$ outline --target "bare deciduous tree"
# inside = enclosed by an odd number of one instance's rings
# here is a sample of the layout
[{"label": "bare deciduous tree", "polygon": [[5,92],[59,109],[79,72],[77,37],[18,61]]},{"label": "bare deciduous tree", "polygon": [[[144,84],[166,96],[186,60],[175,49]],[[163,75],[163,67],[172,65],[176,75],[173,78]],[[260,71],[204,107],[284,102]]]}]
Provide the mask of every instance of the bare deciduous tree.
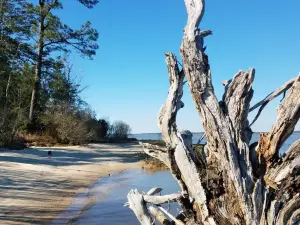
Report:
[{"label": "bare deciduous tree", "polygon": [[120,140],[127,139],[128,137],[131,133],[131,127],[126,123],[122,121],[116,121],[110,126],[109,131],[109,135],[111,138]]},{"label": "bare deciduous tree", "polygon": [[[145,152],[151,156],[159,159],[167,165],[180,187],[181,192],[164,196],[155,196],[151,193],[144,194],[137,190],[133,190],[128,194],[129,206],[134,212],[141,224],[146,225],[153,224],[154,218],[164,224],[195,224],[214,225],[218,224],[275,225],[300,224],[300,166],[300,140],[293,144],[283,157],[279,157],[279,150],[293,131],[300,116],[300,75],[269,95],[253,107],[250,107],[253,91],[252,86],[256,70],[240,71],[230,81],[224,82],[225,90],[222,100],[218,101],[213,89],[210,67],[208,57],[205,52],[204,38],[213,32],[199,29],[199,25],[205,12],[205,0],[185,0],[188,16],[188,21],[184,31],[184,35],[181,47],[181,54],[183,61],[183,71],[179,69],[176,57],[170,53],[165,54],[169,73],[170,85],[168,97],[159,114],[159,125],[163,139],[167,144],[166,148],[147,144],[143,144]],[[177,111],[184,106],[181,100],[183,92],[184,76],[188,81],[189,87],[204,128],[207,141],[204,153],[199,163],[192,145],[191,135],[189,131],[179,132],[176,123]],[[258,143],[250,144],[252,133],[248,119],[248,113],[256,108],[261,107],[257,117],[267,103],[283,92],[287,92],[284,101],[279,105],[277,121],[268,133],[261,134]],[[177,202],[183,210],[176,217],[162,208],[160,204],[172,201]]]}]

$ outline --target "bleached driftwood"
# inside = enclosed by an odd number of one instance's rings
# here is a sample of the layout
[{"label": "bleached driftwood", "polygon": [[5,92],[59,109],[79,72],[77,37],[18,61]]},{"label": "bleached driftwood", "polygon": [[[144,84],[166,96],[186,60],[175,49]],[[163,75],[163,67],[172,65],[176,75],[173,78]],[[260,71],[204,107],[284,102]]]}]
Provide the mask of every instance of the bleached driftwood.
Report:
[{"label": "bleached driftwood", "polygon": [[[166,143],[166,148],[150,145],[142,144],[146,153],[159,159],[168,165],[172,174],[180,186],[181,192],[178,197],[171,195],[173,200],[179,204],[183,211],[177,218],[162,208],[157,208],[177,224],[230,225],[259,225],[290,224],[295,225],[300,223],[300,201],[298,192],[300,188],[299,149],[299,142],[295,143],[288,151],[284,157],[279,157],[278,152],[283,144],[293,131],[300,116],[300,77],[295,78],[268,96],[261,102],[250,108],[253,92],[252,86],[256,70],[242,71],[238,72],[230,81],[224,82],[225,91],[221,101],[217,100],[211,80],[211,72],[208,57],[205,52],[204,38],[213,33],[209,31],[201,31],[199,26],[205,11],[205,0],[185,0],[188,16],[188,21],[184,31],[184,35],[180,51],[183,62],[183,71],[179,70],[176,57],[170,53],[166,53],[166,61],[168,69],[170,84],[167,100],[160,111],[158,120],[163,139]],[[193,148],[190,131],[179,132],[176,123],[176,117],[178,112],[184,105],[181,100],[183,93],[184,76],[186,76],[192,96],[199,114],[205,133],[207,141],[205,153],[200,155],[201,160]],[[250,144],[252,132],[248,117],[249,112],[261,106],[259,113],[266,104],[274,98],[287,91],[287,95],[279,107],[277,120],[270,132],[261,136],[258,145]],[[152,196],[148,197],[144,194],[143,198],[145,206],[147,201],[153,204],[170,201],[170,196]]]},{"label": "bleached driftwood", "polygon": [[151,196],[156,194],[161,193],[162,189],[163,188],[155,187],[153,188],[152,188],[147,192],[148,193],[146,194]]},{"label": "bleached driftwood", "polygon": [[142,225],[151,225],[153,224],[153,220],[149,213],[149,212],[144,202],[142,194],[136,189],[129,191],[127,198],[128,198],[129,206],[129,208],[132,209],[139,221]]},{"label": "bleached driftwood", "polygon": [[[255,117],[249,126],[251,127],[257,120],[261,114],[263,110],[270,101],[274,100],[274,99],[282,94],[284,94],[284,98],[282,100],[284,99],[287,91],[292,87],[294,83],[299,77],[299,76],[290,80],[283,85],[279,88],[274,91],[265,97],[264,99],[257,103],[249,109],[249,113],[255,110],[259,107],[259,109]],[[225,88],[233,81],[231,80],[224,80],[222,82],[225,87]],[[205,136],[205,132],[200,139],[199,138],[198,145],[204,138]]]},{"label": "bleached driftwood", "polygon": [[166,210],[163,208],[159,206],[158,208],[172,220],[175,224],[176,225],[183,225],[185,224],[181,221],[177,219],[171,214]]},{"label": "bleached driftwood", "polygon": [[165,216],[163,212],[158,209],[158,208],[153,206],[149,206],[149,210],[150,212],[159,223],[163,225],[171,225],[171,223],[167,217]]},{"label": "bleached driftwood", "polygon": [[145,143],[139,142],[140,145],[144,147],[143,148],[145,152],[146,153],[152,157],[155,158],[159,160],[169,167],[170,167],[170,160],[168,155],[168,151],[167,149],[160,146],[154,145],[147,143]]},{"label": "bleached driftwood", "polygon": [[292,79],[287,82],[282,86],[278,89],[274,91],[271,93],[261,101],[256,104],[252,107],[250,109],[250,113],[259,107],[260,107],[258,112],[251,124],[250,126],[254,124],[256,122],[262,111],[270,101],[271,101],[280,95],[284,93],[284,94],[292,87],[294,83],[299,77],[299,76],[297,77]]},{"label": "bleached driftwood", "polygon": [[175,193],[173,194],[160,196],[146,195],[143,196],[145,202],[150,203],[157,205],[163,204],[166,203],[175,202],[182,197],[180,193]]},{"label": "bleached driftwood", "polygon": [[276,164],[271,166],[268,171],[266,175],[268,178],[268,180],[272,180],[275,183],[279,185],[290,176],[294,176],[292,175],[298,172],[296,172],[297,169],[299,174],[300,166],[300,140],[297,140],[287,151],[281,159]]},{"label": "bleached driftwood", "polygon": [[278,158],[278,154],[280,149],[283,144],[294,130],[300,116],[300,103],[299,105],[300,99],[300,75],[295,81],[292,86],[283,103],[279,105],[278,112],[278,116],[277,120],[272,129],[268,134],[262,134],[259,141],[258,152],[259,156],[262,156],[266,162],[266,163],[270,163],[274,158]]}]

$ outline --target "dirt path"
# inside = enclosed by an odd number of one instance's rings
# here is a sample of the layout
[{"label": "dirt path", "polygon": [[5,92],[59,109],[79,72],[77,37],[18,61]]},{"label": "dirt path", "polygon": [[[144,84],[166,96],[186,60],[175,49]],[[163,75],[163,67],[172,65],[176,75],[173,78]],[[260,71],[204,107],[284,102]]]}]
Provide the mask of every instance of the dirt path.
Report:
[{"label": "dirt path", "polygon": [[[54,217],[70,205],[74,195],[85,190],[87,186],[99,178],[125,169],[139,167],[141,158],[140,153],[141,149],[138,145],[124,144],[117,145],[113,144],[94,144],[83,147],[34,148],[18,151],[0,151],[0,224],[6,225],[41,224],[49,224]],[[47,154],[50,149],[53,155],[52,158],[48,158]]]}]

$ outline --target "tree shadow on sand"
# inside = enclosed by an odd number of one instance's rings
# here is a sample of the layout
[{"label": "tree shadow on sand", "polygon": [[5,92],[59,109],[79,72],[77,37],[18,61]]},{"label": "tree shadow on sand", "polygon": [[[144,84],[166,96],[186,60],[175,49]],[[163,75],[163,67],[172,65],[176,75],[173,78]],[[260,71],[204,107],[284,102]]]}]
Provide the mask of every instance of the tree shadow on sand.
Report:
[{"label": "tree shadow on sand", "polygon": [[[80,177],[76,178],[71,178],[67,175],[63,176],[54,175],[56,170],[71,170],[67,172],[75,173],[80,170],[72,166],[93,164],[97,162],[101,163],[112,162],[129,163],[141,160],[140,148],[137,146],[133,146],[125,144],[115,145],[93,145],[84,146],[80,150],[78,147],[58,148],[33,148],[13,151],[11,150],[0,152],[0,202],[5,203],[0,205],[0,224],[49,224],[51,221],[51,217],[55,217],[58,213],[65,209],[54,202],[59,198],[72,196],[76,193],[72,190],[78,190],[85,187]],[[96,171],[89,174],[97,179],[100,175]],[[52,157],[48,159],[48,151],[52,150]],[[47,166],[41,167],[35,171],[34,166]],[[49,204],[56,205],[53,209],[49,207]],[[47,168],[45,171],[40,168]],[[21,169],[27,167],[31,169]]]}]

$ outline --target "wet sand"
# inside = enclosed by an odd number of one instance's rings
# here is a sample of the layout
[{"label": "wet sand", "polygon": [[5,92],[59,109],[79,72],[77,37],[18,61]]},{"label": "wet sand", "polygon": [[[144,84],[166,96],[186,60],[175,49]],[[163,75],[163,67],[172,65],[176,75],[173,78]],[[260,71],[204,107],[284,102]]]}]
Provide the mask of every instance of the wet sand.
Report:
[{"label": "wet sand", "polygon": [[[68,208],[76,194],[84,192],[88,186],[97,180],[101,177],[109,176],[109,174],[131,168],[139,168],[141,165],[140,146],[131,144],[94,144],[83,147],[32,148],[18,151],[0,151],[0,224],[6,225],[41,224],[50,224],[52,219]],[[48,158],[47,154],[50,149],[52,152],[52,158]],[[93,203],[94,199],[89,199],[89,203]]]}]

